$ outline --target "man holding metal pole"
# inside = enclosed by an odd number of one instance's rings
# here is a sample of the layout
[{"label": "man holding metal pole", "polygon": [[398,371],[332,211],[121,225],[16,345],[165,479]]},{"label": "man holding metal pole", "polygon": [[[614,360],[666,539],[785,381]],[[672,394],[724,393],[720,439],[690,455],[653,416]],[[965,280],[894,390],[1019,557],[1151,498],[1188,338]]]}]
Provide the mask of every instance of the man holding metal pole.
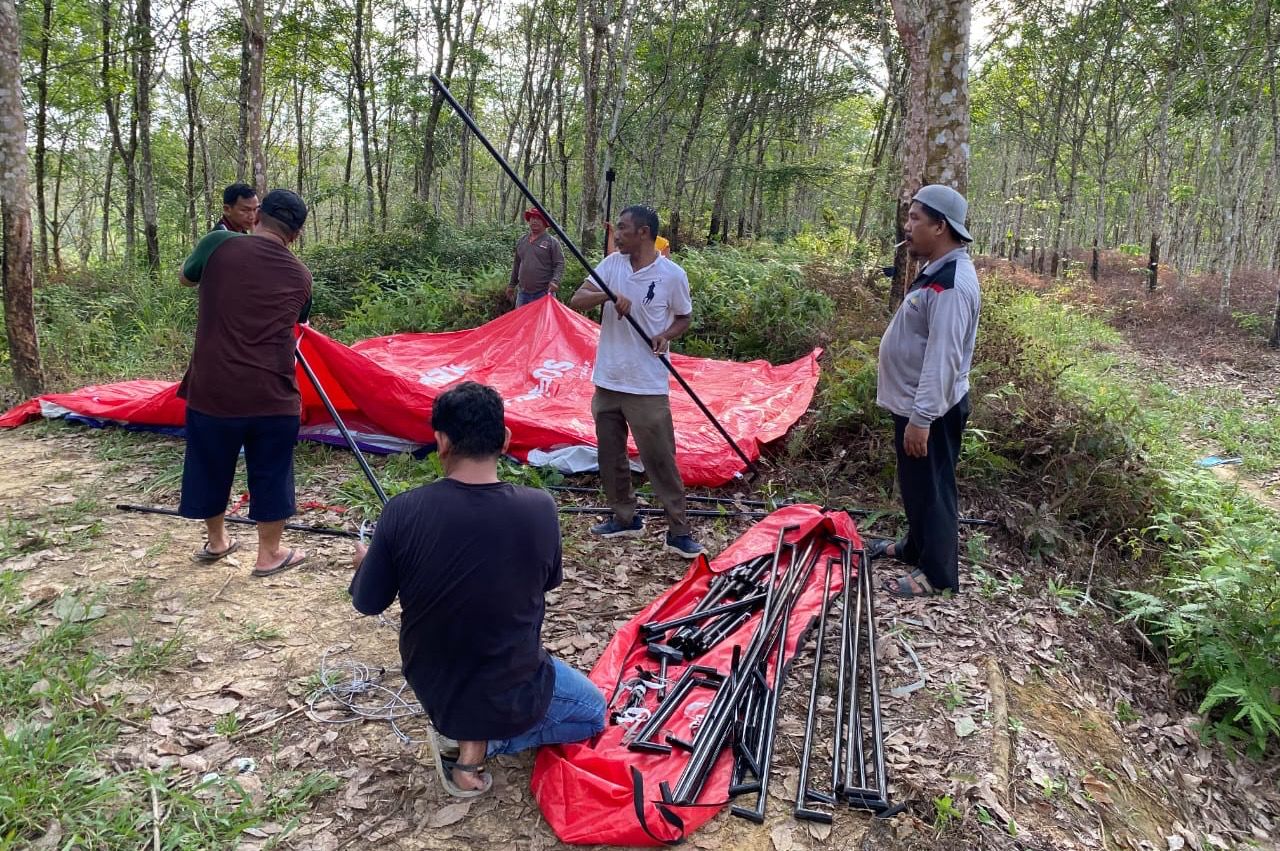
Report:
[{"label": "man holding metal pole", "polygon": [[975,343],[981,300],[978,278],[966,246],[972,239],[964,224],[968,205],[961,193],[945,185],[927,185],[915,193],[905,228],[910,255],[926,264],[909,289],[882,339],[879,352],[877,404],[893,413],[899,486],[909,526],[908,534],[899,541],[879,540],[867,548],[871,558],[886,556],[916,567],[909,574],[885,583],[886,591],[897,597],[918,597],[958,590],[958,500],[955,471],[969,410],[969,375]]},{"label": "man holding metal pole", "polygon": [[[659,254],[654,243],[659,226],[657,212],[638,204],[622,210],[614,232],[618,253],[608,255],[594,270],[617,297],[612,303],[602,289],[589,277],[574,294],[569,306],[584,311],[603,305],[600,339],[592,379],[596,387],[592,402],[602,486],[615,516],[591,528],[593,533],[605,537],[639,536],[643,531],[643,519],[638,515],[627,452],[628,431],[633,435],[647,474],[670,522],[664,548],[684,558],[693,559],[704,550],[693,537],[686,514],[684,488],[675,462],[675,439],[669,399],[669,377],[661,358],[668,354],[670,342],[689,329],[692,308],[688,277],[678,265]],[[629,315],[652,340],[652,347],[624,320]]]},{"label": "man holding metal pole", "polygon": [[301,198],[289,190],[270,191],[261,203],[259,225],[252,236],[220,229],[204,237],[182,266],[180,283],[198,288],[199,307],[194,349],[177,396],[186,400],[186,440],[180,510],[182,517],[205,520],[208,540],[192,559],[209,564],[237,551],[239,542],[227,534],[224,517],[240,451],[244,449],[251,499],[249,517],[257,523],[258,549],[253,576],[265,577],[296,567],[307,559],[304,551],[284,548],[281,542],[285,521],[295,513],[293,454],[300,423],[300,397],[294,370],[294,325],[308,318],[313,276],[288,248],[302,230],[308,211]]}]

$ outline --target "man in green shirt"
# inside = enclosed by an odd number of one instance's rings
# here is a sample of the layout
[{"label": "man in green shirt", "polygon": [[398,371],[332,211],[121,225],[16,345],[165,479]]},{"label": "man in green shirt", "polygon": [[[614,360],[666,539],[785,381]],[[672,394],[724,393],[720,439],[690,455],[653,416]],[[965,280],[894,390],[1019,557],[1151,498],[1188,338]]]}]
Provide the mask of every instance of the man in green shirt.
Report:
[{"label": "man in green shirt", "polygon": [[295,377],[294,326],[305,319],[310,303],[312,275],[288,248],[304,225],[308,210],[300,197],[287,190],[274,190],[262,200],[259,225],[252,236],[217,230],[204,237],[182,267],[180,283],[198,288],[199,306],[194,349],[177,395],[186,401],[186,445],[180,509],[182,516],[205,521],[209,540],[193,557],[198,563],[212,563],[237,550],[240,543],[227,534],[224,517],[239,454],[243,446],[251,496],[249,517],[257,523],[258,550],[253,576],[264,577],[298,566],[307,558],[305,552],[281,546],[284,523],[295,511],[293,452],[300,423],[300,397]]}]

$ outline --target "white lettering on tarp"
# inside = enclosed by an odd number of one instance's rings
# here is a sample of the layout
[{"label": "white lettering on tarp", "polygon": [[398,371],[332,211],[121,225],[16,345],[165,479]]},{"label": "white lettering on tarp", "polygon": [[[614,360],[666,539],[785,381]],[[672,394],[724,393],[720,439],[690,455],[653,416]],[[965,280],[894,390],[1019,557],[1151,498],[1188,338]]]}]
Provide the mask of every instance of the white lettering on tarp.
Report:
[{"label": "white lettering on tarp", "polygon": [[510,400],[510,402],[524,402],[543,397],[549,393],[553,384],[577,365],[572,362],[548,359],[543,361],[542,365],[533,369],[530,374],[538,380],[538,384],[522,395]]},{"label": "white lettering on tarp", "polygon": [[464,365],[450,364],[445,366],[433,368],[421,374],[419,378],[419,383],[434,387],[440,387],[452,383],[465,376],[471,367]]}]

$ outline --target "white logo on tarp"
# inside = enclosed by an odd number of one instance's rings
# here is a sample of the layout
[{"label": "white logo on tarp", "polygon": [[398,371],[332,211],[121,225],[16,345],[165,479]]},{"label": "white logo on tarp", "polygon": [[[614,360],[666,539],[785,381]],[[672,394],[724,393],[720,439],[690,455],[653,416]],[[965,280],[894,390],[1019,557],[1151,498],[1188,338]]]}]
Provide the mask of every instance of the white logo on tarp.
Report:
[{"label": "white logo on tarp", "polygon": [[457,364],[450,364],[445,366],[433,368],[421,374],[419,378],[419,383],[434,387],[440,387],[452,383],[465,376],[471,367]]},{"label": "white logo on tarp", "polygon": [[522,402],[540,398],[548,394],[554,382],[563,377],[566,373],[574,368],[576,364],[572,362],[546,359],[541,366],[533,369],[531,373],[534,378],[538,379],[538,384],[522,395],[509,401],[513,402]]}]

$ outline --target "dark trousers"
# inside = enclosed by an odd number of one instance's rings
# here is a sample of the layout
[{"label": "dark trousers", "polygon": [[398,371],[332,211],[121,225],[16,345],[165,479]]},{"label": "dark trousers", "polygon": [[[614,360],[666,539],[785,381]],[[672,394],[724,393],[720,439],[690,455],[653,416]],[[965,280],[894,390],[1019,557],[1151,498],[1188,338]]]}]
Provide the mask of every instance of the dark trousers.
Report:
[{"label": "dark trousers", "polygon": [[684,486],[677,467],[674,429],[668,396],[628,394],[596,387],[592,402],[598,445],[598,462],[605,495],[619,522],[627,526],[633,521],[637,505],[627,453],[628,430],[633,437],[649,480],[667,515],[669,533],[674,536],[688,535],[692,531],[687,519]]},{"label": "dark trousers", "polygon": [[898,559],[921,570],[935,589],[959,591],[958,570],[958,496],[955,471],[961,448],[962,435],[970,412],[969,397],[967,393],[959,402],[931,425],[926,458],[916,458],[905,455],[904,436],[909,418],[894,415],[898,482],[908,522],[908,533],[894,546]]}]

